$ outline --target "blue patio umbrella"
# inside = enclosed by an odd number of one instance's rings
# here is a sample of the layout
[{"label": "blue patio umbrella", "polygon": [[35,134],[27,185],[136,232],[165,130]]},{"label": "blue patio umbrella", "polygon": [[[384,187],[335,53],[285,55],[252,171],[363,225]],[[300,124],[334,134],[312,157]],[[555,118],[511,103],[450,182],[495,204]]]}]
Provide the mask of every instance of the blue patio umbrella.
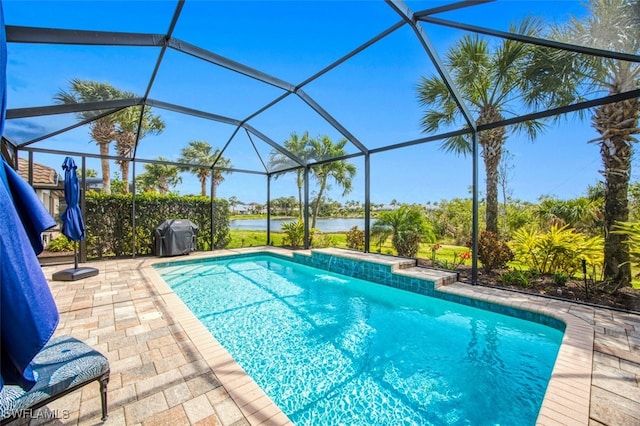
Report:
[{"label": "blue patio umbrella", "polygon": [[77,176],[77,167],[74,161],[71,157],[66,157],[62,165],[65,172],[64,185],[64,195],[67,206],[65,211],[60,217],[62,224],[62,232],[69,240],[74,241],[74,269],[60,271],[53,274],[53,280],[74,280],[84,278],[90,276],[97,275],[98,270],[94,268],[78,268],[78,264],[77,243],[85,238],[85,228],[81,210],[79,206],[80,193],[80,189]]},{"label": "blue patio umbrella", "polygon": [[81,211],[79,205],[80,190],[76,171],[77,167],[72,157],[66,157],[62,165],[63,170],[65,171],[64,186],[64,195],[67,206],[65,211],[60,217],[62,224],[62,233],[70,240],[74,241],[74,264],[76,269],[78,268],[77,249],[77,242],[85,239],[85,229]]}]

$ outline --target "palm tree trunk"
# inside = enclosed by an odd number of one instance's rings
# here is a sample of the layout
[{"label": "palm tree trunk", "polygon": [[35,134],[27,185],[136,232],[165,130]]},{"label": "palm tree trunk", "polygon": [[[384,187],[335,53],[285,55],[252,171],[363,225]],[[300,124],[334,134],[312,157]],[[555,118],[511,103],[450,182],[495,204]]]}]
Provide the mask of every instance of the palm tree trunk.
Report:
[{"label": "palm tree trunk", "polygon": [[128,161],[122,161],[120,165],[122,177],[122,180],[124,184],[123,187],[123,193],[128,195],[129,191],[129,176],[130,162]]},{"label": "palm tree trunk", "polygon": [[200,178],[201,186],[201,194],[202,196],[206,196],[206,187],[207,179],[205,178]]},{"label": "palm tree trunk", "polygon": [[108,195],[112,194],[111,193],[110,182],[110,166],[109,159],[104,157],[109,156],[109,143],[99,143],[99,148],[101,157],[102,184],[104,193]]},{"label": "palm tree trunk", "polygon": [[[498,236],[498,165],[501,153],[501,144],[495,144],[492,140],[493,146],[491,147],[485,146],[483,151],[483,157],[485,165],[486,175],[486,229]],[[493,152],[489,155],[484,155],[487,152]]]},{"label": "palm tree trunk", "polygon": [[[116,135],[116,150],[119,156],[124,157],[130,157],[136,141],[134,132],[121,132]],[[124,184],[123,191],[126,195],[129,191],[129,178],[130,162],[125,160],[120,160],[119,163],[121,171],[121,177]]]},{"label": "palm tree trunk", "polygon": [[315,228],[316,226],[317,218],[322,197],[326,184],[327,177],[325,176],[321,179],[320,185],[320,189],[319,189],[315,204],[314,209],[311,226],[311,228]]},{"label": "palm tree trunk", "polygon": [[631,282],[631,270],[629,248],[626,242],[627,236],[611,233],[612,227],[618,222],[628,221],[629,216],[628,199],[628,190],[631,168],[632,146],[631,134],[637,132],[638,114],[640,104],[637,99],[633,99],[612,104],[604,105],[597,109],[592,119],[594,126],[602,136],[600,144],[600,151],[604,167],[603,173],[605,180],[604,222],[605,226],[604,263],[603,271],[605,278],[611,279],[619,286],[629,286]]},{"label": "palm tree trunk", "polygon": [[303,210],[302,191],[302,183],[303,185],[302,172],[299,170],[297,170],[297,182],[298,190],[299,210],[299,218],[303,219]]},{"label": "palm tree trunk", "polygon": [[109,159],[105,158],[109,155],[109,145],[115,137],[114,124],[108,119],[104,117],[103,118],[95,121],[90,125],[93,140],[98,144],[101,157],[102,181],[104,192],[109,195],[111,194],[110,181],[110,166]]},{"label": "palm tree trunk", "polygon": [[169,189],[169,185],[166,176],[160,176],[158,181],[159,193],[162,194],[167,194]]},{"label": "palm tree trunk", "polygon": [[[486,180],[486,230],[498,235],[498,171],[502,153],[502,147],[504,143],[506,131],[504,127],[500,127],[481,132],[479,135],[479,143],[482,147],[482,154],[485,166]],[[493,106],[486,106],[481,112],[477,122],[478,125],[499,121],[503,119],[502,115]]]}]

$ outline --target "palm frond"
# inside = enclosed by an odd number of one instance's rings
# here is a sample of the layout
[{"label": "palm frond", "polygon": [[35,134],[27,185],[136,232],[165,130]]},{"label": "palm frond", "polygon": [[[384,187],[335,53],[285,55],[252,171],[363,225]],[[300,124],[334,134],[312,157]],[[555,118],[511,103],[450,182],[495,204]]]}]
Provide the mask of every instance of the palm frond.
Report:
[{"label": "palm frond", "polygon": [[512,127],[514,132],[519,133],[523,133],[527,135],[530,140],[534,141],[541,132],[546,128],[546,124],[539,120],[530,120],[522,122],[516,124]]},{"label": "palm frond", "polygon": [[448,153],[453,153],[459,156],[465,156],[472,152],[472,148],[471,141],[465,136],[456,136],[446,139],[441,145],[441,149]]}]

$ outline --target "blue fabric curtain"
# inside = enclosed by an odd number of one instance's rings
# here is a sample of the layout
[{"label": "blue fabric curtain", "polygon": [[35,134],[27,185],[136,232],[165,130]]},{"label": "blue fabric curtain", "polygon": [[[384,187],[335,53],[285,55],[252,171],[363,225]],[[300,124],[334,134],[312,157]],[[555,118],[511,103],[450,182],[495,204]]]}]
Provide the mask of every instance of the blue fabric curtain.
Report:
[{"label": "blue fabric curtain", "polygon": [[[6,384],[19,385],[26,390],[30,389],[36,382],[30,363],[38,352],[44,347],[54,333],[59,320],[58,312],[46,279],[37,259],[36,255],[42,251],[41,232],[55,225],[55,221],[48,213],[33,190],[5,161],[1,159],[0,164],[0,377],[0,389]],[[0,134],[3,134],[4,122],[6,110],[6,77],[7,55],[6,36],[2,6],[0,2],[0,88],[2,101],[0,115]]]}]

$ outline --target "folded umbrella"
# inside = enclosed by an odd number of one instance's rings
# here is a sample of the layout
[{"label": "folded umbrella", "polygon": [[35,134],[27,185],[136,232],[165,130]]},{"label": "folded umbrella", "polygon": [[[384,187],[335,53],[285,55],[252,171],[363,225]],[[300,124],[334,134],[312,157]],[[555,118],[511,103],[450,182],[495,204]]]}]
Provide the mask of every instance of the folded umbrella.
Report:
[{"label": "folded umbrella", "polygon": [[79,205],[80,193],[80,189],[78,181],[75,161],[70,157],[66,157],[62,165],[65,174],[64,183],[64,195],[67,206],[64,212],[60,217],[62,224],[62,232],[69,240],[74,241],[74,268],[60,271],[53,274],[53,280],[71,281],[97,275],[99,271],[97,269],[88,267],[79,268],[78,263],[77,242],[85,239],[85,227],[81,211]]},{"label": "folded umbrella", "polygon": [[[82,241],[85,237],[85,228],[83,218],[79,206],[79,198],[80,192],[77,175],[76,171],[77,167],[72,157],[66,157],[63,163],[62,167],[65,172],[64,185],[64,195],[67,206],[65,211],[60,217],[62,224],[62,233],[69,239],[73,241]],[[77,268],[77,258],[75,267]]]}]

